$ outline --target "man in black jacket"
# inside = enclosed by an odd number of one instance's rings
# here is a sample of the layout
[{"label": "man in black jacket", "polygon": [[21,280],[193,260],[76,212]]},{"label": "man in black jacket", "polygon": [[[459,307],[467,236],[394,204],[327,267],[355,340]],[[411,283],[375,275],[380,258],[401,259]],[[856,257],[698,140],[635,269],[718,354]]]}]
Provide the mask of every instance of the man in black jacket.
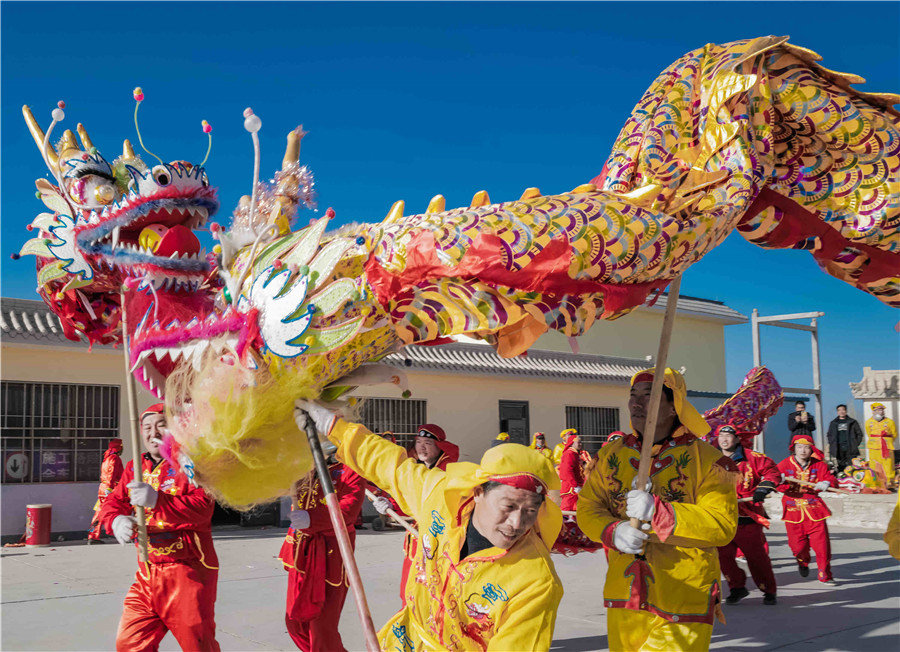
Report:
[{"label": "man in black jacket", "polygon": [[807,435],[812,439],[812,434],[816,427],[814,417],[806,411],[806,405],[804,401],[797,401],[795,404],[795,411],[788,416],[788,426],[792,437],[803,434]]},{"label": "man in black jacket", "polygon": [[837,417],[830,423],[827,433],[827,438],[830,450],[831,456],[837,460],[839,470],[843,470],[850,462],[852,458],[859,455],[859,447],[863,440],[863,433],[861,427],[855,419],[847,416],[847,407],[844,403],[836,407]]}]

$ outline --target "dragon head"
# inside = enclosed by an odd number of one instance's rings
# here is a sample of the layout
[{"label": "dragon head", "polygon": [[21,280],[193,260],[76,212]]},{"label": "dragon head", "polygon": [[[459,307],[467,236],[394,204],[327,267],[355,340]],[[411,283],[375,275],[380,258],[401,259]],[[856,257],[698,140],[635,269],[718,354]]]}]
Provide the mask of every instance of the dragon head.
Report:
[{"label": "dragon head", "polygon": [[[77,340],[80,331],[90,342],[111,343],[120,340],[121,303],[120,290],[126,281],[139,279],[152,286],[152,292],[167,294],[170,301],[156,301],[156,315],[165,318],[165,304],[175,305],[182,299],[179,295],[196,297],[212,269],[193,230],[202,228],[219,207],[215,189],[210,186],[204,167],[185,161],[160,162],[151,167],[136,155],[129,141],[125,140],[122,154],[110,162],[99,153],[82,124],[77,125],[80,147],[73,132],[67,129],[55,148],[50,142],[27,105],[22,112],[56,184],[40,178],[36,183],[38,196],[51,212],[40,213],[28,228],[39,233],[25,244],[20,253],[37,256],[38,292],[60,318],[67,337]],[[63,116],[54,111],[54,125]]]}]

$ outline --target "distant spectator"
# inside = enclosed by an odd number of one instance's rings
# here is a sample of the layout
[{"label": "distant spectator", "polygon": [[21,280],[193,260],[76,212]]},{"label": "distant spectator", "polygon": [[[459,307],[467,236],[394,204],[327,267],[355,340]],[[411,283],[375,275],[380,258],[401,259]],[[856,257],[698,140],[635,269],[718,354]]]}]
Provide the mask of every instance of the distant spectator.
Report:
[{"label": "distant spectator", "polygon": [[788,416],[788,426],[792,436],[799,435],[806,435],[812,438],[812,434],[816,429],[814,417],[806,411],[806,404],[802,401],[795,402],[795,411]]},{"label": "distant spectator", "polygon": [[847,407],[844,403],[836,406],[837,417],[831,421],[827,433],[827,439],[831,455],[837,461],[838,469],[842,470],[849,465],[852,458],[859,455],[859,447],[863,440],[863,432],[858,422],[847,415]]}]

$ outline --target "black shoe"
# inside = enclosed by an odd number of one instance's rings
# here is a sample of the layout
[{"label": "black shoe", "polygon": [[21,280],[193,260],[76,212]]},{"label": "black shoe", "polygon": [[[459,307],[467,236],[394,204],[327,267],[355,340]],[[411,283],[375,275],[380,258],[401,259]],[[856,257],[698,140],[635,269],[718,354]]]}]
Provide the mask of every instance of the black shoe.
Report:
[{"label": "black shoe", "polygon": [[808,577],[809,573],[809,569],[808,565],[805,565],[799,562],[798,563],[798,570],[801,577]]},{"label": "black shoe", "polygon": [[729,595],[725,600],[725,603],[730,605],[737,604],[741,600],[749,595],[749,591],[744,587],[732,589]]},{"label": "black shoe", "polygon": [[766,605],[776,605],[777,601],[776,594],[772,593],[764,593],[763,604]]}]

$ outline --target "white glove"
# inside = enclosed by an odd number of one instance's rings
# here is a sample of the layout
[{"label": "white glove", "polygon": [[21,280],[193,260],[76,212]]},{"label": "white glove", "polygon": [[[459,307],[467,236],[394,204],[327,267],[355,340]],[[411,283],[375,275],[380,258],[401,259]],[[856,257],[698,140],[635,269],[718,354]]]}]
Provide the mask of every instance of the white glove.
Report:
[{"label": "white glove", "polygon": [[333,411],[320,405],[313,401],[302,399],[295,401],[295,412],[294,414],[298,427],[305,431],[307,420],[312,421],[318,432],[320,438],[326,438],[330,433],[337,418],[337,414]]},{"label": "white glove", "polygon": [[118,542],[123,545],[131,542],[135,535],[136,531],[136,519],[128,515],[119,515],[112,521],[112,528],[113,534]]},{"label": "white glove", "polygon": [[654,496],[647,492],[634,489],[628,492],[626,499],[626,515],[630,518],[635,518],[642,521],[650,521],[655,510]]},{"label": "white glove", "polygon": [[304,530],[310,526],[311,521],[308,510],[295,509],[290,512],[290,519],[291,527],[297,530]]},{"label": "white glove", "polygon": [[575,493],[577,494],[581,492],[582,488],[580,487],[575,487],[574,490]]},{"label": "white glove", "polygon": [[816,483],[813,488],[815,492],[823,492],[827,490],[831,486],[829,481],[825,480]]},{"label": "white glove", "polygon": [[388,509],[392,508],[390,501],[384,497],[377,497],[373,502],[373,506],[378,513],[382,515],[386,515]]},{"label": "white glove", "polygon": [[126,485],[130,492],[130,501],[132,505],[153,509],[157,503],[158,493],[151,485],[143,482],[133,481]]},{"label": "white glove", "polygon": [[643,544],[649,537],[649,535],[634,528],[627,521],[622,521],[616,527],[614,531],[613,542],[615,548],[621,552],[628,554],[640,554],[643,548]]}]

